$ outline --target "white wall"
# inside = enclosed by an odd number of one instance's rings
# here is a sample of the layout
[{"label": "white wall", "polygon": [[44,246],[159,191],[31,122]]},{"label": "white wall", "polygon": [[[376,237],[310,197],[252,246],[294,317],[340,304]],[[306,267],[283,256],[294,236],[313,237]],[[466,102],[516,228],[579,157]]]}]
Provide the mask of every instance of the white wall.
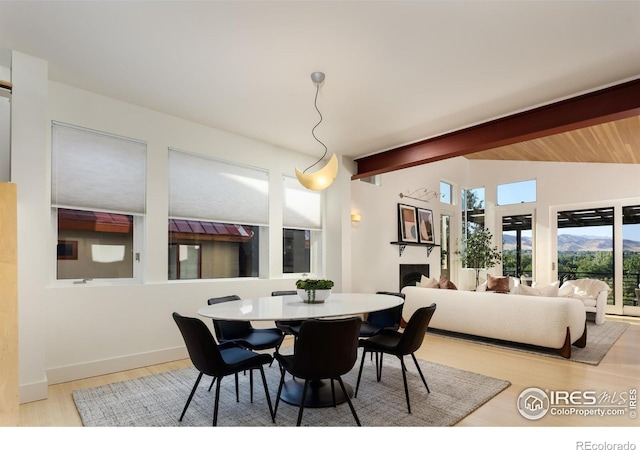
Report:
[{"label": "white wall", "polygon": [[[460,214],[459,209],[460,188],[485,187],[486,201],[486,223],[496,239],[495,245],[500,246],[500,217],[505,213],[535,212],[535,279],[543,284],[553,281],[556,276],[550,265],[556,258],[549,228],[555,223],[555,216],[550,214],[551,208],[561,205],[572,207],[605,201],[618,204],[640,204],[640,165],[624,164],[566,163],[470,160],[455,158],[382,175],[382,187],[358,181],[352,182],[352,210],[361,214],[362,222],[352,225],[353,290],[398,290],[398,265],[409,263],[430,263],[431,276],[440,276],[439,247],[427,258],[425,248],[408,246],[400,258],[397,247],[388,244],[397,238],[397,203],[404,203],[433,210],[436,220],[447,206],[434,199],[429,204],[401,198],[397,195],[423,187],[438,191],[440,179],[456,185],[454,194],[456,222],[452,224],[452,252],[459,249]],[[495,207],[496,184],[537,179],[537,202],[506,207]],[[457,276],[451,277],[458,286],[465,284],[461,270]],[[436,226],[436,243],[440,238],[440,229]],[[500,273],[502,267],[496,267],[491,272]]]},{"label": "white wall", "polygon": [[[47,81],[47,62],[18,53],[14,60],[14,91],[30,89],[28,108],[18,107],[21,100],[16,94],[13,127],[26,143],[16,142],[13,167],[19,192],[19,267],[21,402],[46,398],[46,385],[186,357],[183,341],[171,317],[173,310],[194,317],[209,297],[233,294],[246,298],[269,295],[272,290],[292,289],[295,279],[281,275],[282,236],[278,229],[282,222],[282,173],[292,175],[295,167],[305,167],[315,160],[308,156],[200,125],[58,83]],[[146,141],[148,154],[146,235],[143,284],[122,286],[61,285],[55,282],[55,238],[53,234],[50,204],[50,125],[52,120],[69,123]],[[210,280],[167,282],[168,146],[268,169],[270,173],[270,191],[269,270],[258,279]],[[324,242],[342,242],[349,239],[339,235],[349,219],[341,216],[338,211],[327,215]],[[327,196],[346,199],[348,209],[350,183],[343,181],[327,189]],[[342,267],[341,252],[324,248],[327,268]],[[330,272],[337,286],[342,286],[342,271]],[[349,179],[349,172],[342,169],[342,178]]]},{"label": "white wall", "polygon": [[[438,222],[441,212],[446,210],[457,213],[458,205],[454,206],[441,204],[438,199],[432,200],[428,203],[400,197],[399,193],[408,194],[422,187],[439,193],[439,185],[441,180],[454,184],[454,200],[459,199],[459,186],[455,183],[466,178],[467,160],[460,158],[448,160],[388,173],[381,175],[381,186],[359,181],[352,181],[352,212],[361,214],[361,221],[352,224],[352,285],[354,291],[374,292],[380,290],[395,291],[399,290],[399,264],[430,264],[431,276],[440,276],[440,252],[436,247],[428,257],[425,247],[407,246],[400,257],[398,246],[389,243],[397,240],[398,232],[397,204],[401,203],[433,210],[436,242],[439,243],[440,233]],[[458,227],[456,219],[451,227]]]}]

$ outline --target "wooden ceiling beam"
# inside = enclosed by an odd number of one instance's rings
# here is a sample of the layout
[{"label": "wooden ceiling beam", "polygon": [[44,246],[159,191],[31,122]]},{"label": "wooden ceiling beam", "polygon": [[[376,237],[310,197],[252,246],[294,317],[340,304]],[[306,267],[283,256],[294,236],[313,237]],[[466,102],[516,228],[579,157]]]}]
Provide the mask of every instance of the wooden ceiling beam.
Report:
[{"label": "wooden ceiling beam", "polygon": [[640,115],[640,78],[620,84],[481,124],[372,155],[356,159],[357,173],[352,176],[353,180],[468,154],[587,127],[634,116]]}]

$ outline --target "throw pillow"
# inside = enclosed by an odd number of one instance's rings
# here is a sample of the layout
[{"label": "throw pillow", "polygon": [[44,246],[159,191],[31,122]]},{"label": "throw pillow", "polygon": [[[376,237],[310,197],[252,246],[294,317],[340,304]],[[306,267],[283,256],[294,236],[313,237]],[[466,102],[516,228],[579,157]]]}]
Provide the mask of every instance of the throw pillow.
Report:
[{"label": "throw pillow", "polygon": [[476,289],[477,292],[483,292],[487,290],[487,282],[485,281],[477,286]]},{"label": "throw pillow", "polygon": [[419,284],[420,287],[427,288],[439,288],[440,286],[438,281],[434,278],[430,278],[423,275],[422,274]]},{"label": "throw pillow", "polygon": [[510,290],[509,281],[509,277],[494,277],[490,275],[487,275],[487,291],[493,291],[503,293],[508,293]]},{"label": "throw pillow", "polygon": [[439,287],[442,289],[448,289],[457,290],[457,289],[456,285],[445,277],[444,276],[440,276],[439,283]]}]

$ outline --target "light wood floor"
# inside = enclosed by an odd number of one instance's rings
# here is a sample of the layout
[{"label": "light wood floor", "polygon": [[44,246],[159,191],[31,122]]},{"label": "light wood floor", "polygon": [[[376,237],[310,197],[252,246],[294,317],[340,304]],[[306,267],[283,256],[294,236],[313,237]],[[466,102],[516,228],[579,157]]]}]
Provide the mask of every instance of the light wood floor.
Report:
[{"label": "light wood floor", "polygon": [[[462,342],[428,334],[422,347],[417,354],[419,358],[511,381],[511,386],[461,421],[457,427],[535,426],[554,427],[566,426],[577,427],[636,427],[640,425],[640,419],[631,419],[629,415],[608,417],[552,416],[548,414],[538,421],[527,420],[518,413],[516,406],[517,398],[524,389],[531,387],[554,390],[589,390],[614,394],[640,388],[640,319],[623,319],[632,325],[615,344],[600,364],[596,366]],[[49,399],[20,405],[20,425],[24,427],[65,427],[82,426],[71,395],[72,391],[181,368],[191,364],[189,359],[49,386]],[[623,320],[609,316],[607,320]]]}]

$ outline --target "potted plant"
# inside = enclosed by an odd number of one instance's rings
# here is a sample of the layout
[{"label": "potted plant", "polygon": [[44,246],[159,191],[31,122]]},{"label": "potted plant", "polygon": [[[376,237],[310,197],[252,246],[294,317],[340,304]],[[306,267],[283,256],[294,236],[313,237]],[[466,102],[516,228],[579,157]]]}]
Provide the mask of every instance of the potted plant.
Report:
[{"label": "potted plant", "polygon": [[464,250],[461,252],[455,252],[461,255],[461,262],[464,267],[475,269],[475,283],[477,288],[479,282],[479,276],[480,270],[494,267],[497,263],[501,261],[501,255],[496,246],[492,246],[492,241],[493,237],[490,231],[485,228],[475,230],[466,237]]},{"label": "potted plant", "polygon": [[317,302],[324,302],[331,294],[332,287],[334,286],[334,282],[326,279],[301,279],[296,282],[297,294],[306,302],[312,303]]}]

